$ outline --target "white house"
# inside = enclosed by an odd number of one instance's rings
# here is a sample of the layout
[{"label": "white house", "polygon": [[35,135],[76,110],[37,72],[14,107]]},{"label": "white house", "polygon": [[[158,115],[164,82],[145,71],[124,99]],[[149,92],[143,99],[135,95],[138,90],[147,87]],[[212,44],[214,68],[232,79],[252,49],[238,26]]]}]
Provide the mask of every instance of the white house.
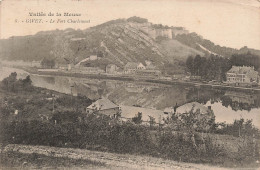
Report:
[{"label": "white house", "polygon": [[86,108],[86,112],[89,113],[94,113],[106,115],[112,117],[113,117],[117,116],[120,112],[120,107],[114,103],[112,102],[107,98],[102,98],[100,99],[99,99]]},{"label": "white house", "polygon": [[141,63],[129,62],[125,65],[124,69],[124,73],[127,74],[135,74],[136,70],[144,70],[145,68],[145,66]]},{"label": "white house", "polygon": [[226,74],[227,79],[227,83],[234,83],[239,85],[240,84],[247,84],[258,83],[259,81],[258,76],[258,72],[254,70],[254,67],[242,66],[232,66],[232,67]]}]

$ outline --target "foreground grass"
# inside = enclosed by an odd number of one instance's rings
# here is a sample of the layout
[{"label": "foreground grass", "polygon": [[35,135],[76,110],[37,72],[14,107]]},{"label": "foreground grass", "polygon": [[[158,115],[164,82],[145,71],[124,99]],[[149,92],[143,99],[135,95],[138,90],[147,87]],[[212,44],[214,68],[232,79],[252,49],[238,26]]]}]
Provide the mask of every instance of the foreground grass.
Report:
[{"label": "foreground grass", "polygon": [[55,169],[62,169],[66,168],[77,169],[101,169],[106,168],[105,164],[100,162],[90,160],[82,159],[72,159],[64,157],[55,157],[43,155],[35,153],[31,154],[27,154],[16,152],[12,152],[8,151],[10,152],[2,153],[0,155],[0,169],[30,169],[38,169],[42,168]]},{"label": "foreground grass", "polygon": [[157,158],[149,156],[128,154],[121,154],[105,152],[96,151],[92,151],[84,149],[63,148],[42,146],[18,145],[14,145],[10,144],[5,147],[2,151],[0,155],[0,169],[67,169],[108,169],[119,170],[124,169],[128,170],[143,169],[151,170],[164,169],[182,169],[186,170],[195,169],[199,170],[202,169],[219,169],[223,170],[223,168],[213,166],[172,161],[172,160]]},{"label": "foreground grass", "polygon": [[[211,163],[202,161],[196,163],[180,162],[165,158],[161,158],[139,154],[123,154],[107,152],[95,151],[86,149],[66,148],[44,146],[22,145],[13,144],[9,144],[3,148],[0,157],[0,169],[111,169],[115,170],[120,169],[124,169],[128,170],[139,169],[155,170],[160,169],[178,169],[191,170],[195,169],[199,170],[202,169],[210,169],[214,170],[221,169],[221,170],[226,169],[229,167],[241,169],[255,169],[259,168],[259,163],[256,162],[252,162],[245,166],[241,165],[235,165],[231,166],[227,164],[223,166],[218,165],[214,165]],[[223,157],[219,156],[218,159],[224,159]],[[233,161],[228,163],[233,163]]]}]

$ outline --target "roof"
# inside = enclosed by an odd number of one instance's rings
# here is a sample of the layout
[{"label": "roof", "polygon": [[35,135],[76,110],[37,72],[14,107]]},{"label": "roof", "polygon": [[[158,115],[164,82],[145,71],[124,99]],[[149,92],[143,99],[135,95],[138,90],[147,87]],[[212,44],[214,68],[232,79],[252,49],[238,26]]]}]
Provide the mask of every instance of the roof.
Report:
[{"label": "roof", "polygon": [[115,64],[109,64],[105,67],[107,68],[110,68],[114,66],[117,67]]},{"label": "roof", "polygon": [[200,110],[200,114],[204,114],[208,113],[208,108],[205,106],[197,102],[190,102],[192,103],[187,103],[181,106],[176,109],[176,113],[182,114],[183,113],[187,113],[191,111],[193,107],[193,112],[194,112],[199,109]]},{"label": "roof", "polygon": [[122,111],[121,116],[121,117],[125,118],[130,119],[134,117],[140,112],[142,113],[142,121],[149,122],[150,118],[148,117],[150,116],[154,118],[156,123],[158,123],[168,116],[169,115],[164,114],[163,111],[159,110],[152,109],[140,107],[130,106],[120,105],[121,111]]},{"label": "roof", "polygon": [[132,69],[136,69],[138,65],[138,63],[132,62],[128,62],[125,66],[125,68],[127,68],[130,69],[128,68]]},{"label": "roof", "polygon": [[102,98],[100,99],[99,99],[95,102],[91,104],[91,105],[87,107],[87,109],[98,110],[105,110],[114,108],[118,108],[119,106],[110,101],[110,100],[106,98]]},{"label": "roof", "polygon": [[145,67],[142,63],[138,63],[137,67]]},{"label": "roof", "polygon": [[232,73],[245,74],[251,71],[254,71],[254,67],[244,66],[240,67],[242,66],[232,66],[232,67],[228,72],[228,73]]}]

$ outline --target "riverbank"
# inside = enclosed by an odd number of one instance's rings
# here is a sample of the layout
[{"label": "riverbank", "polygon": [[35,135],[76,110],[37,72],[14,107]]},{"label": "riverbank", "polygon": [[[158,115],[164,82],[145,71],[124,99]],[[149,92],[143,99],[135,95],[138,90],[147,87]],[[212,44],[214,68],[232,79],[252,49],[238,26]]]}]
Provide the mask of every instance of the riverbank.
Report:
[{"label": "riverbank", "polygon": [[81,78],[102,79],[114,80],[125,81],[132,81],[145,82],[162,84],[169,85],[178,85],[191,86],[195,86],[198,88],[216,89],[223,90],[231,90],[238,91],[255,92],[260,93],[260,87],[251,87],[253,88],[247,87],[243,87],[235,86],[220,84],[213,84],[198,82],[191,81],[175,80],[162,80],[156,77],[149,77],[133,75],[118,75],[98,74],[94,74],[74,73],[66,71],[54,71],[56,72],[48,71],[39,71],[35,68],[19,68],[28,72],[29,73],[39,75],[62,76],[73,77]]}]

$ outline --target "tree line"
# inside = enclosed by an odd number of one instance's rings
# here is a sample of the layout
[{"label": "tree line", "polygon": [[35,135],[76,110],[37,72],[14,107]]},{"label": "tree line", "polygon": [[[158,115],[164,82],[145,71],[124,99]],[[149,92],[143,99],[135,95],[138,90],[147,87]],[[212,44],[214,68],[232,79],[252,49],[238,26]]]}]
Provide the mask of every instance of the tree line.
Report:
[{"label": "tree line", "polygon": [[32,84],[32,83],[31,79],[29,75],[24,79],[17,79],[17,74],[18,73],[14,72],[10,74],[7,78],[3,79],[0,85],[2,89],[7,91],[14,92],[20,91],[24,90],[27,91],[31,90]]},{"label": "tree line", "polygon": [[260,57],[256,55],[252,54],[249,52],[245,54],[235,54],[231,56],[230,61],[231,64],[237,66],[251,66],[255,68],[257,71],[260,67]]},{"label": "tree line", "polygon": [[242,54],[234,54],[229,58],[227,58],[215,55],[211,55],[207,57],[202,57],[199,55],[194,56],[196,57],[189,56],[186,61],[186,65],[187,71],[191,73],[192,76],[201,76],[202,79],[208,80],[212,80],[225,81],[226,79],[226,72],[231,69],[232,66],[250,66],[255,68],[255,70],[259,69],[260,67],[260,57],[256,55],[254,55],[249,52],[248,53]]},{"label": "tree line", "polygon": [[212,55],[208,57],[202,57],[199,55],[194,56],[196,57],[189,56],[186,61],[186,67],[188,71],[189,72],[190,72],[192,76],[201,76],[202,79],[208,80],[212,80],[225,81],[226,79],[225,74],[231,67],[231,65],[230,60],[219,56]]}]

